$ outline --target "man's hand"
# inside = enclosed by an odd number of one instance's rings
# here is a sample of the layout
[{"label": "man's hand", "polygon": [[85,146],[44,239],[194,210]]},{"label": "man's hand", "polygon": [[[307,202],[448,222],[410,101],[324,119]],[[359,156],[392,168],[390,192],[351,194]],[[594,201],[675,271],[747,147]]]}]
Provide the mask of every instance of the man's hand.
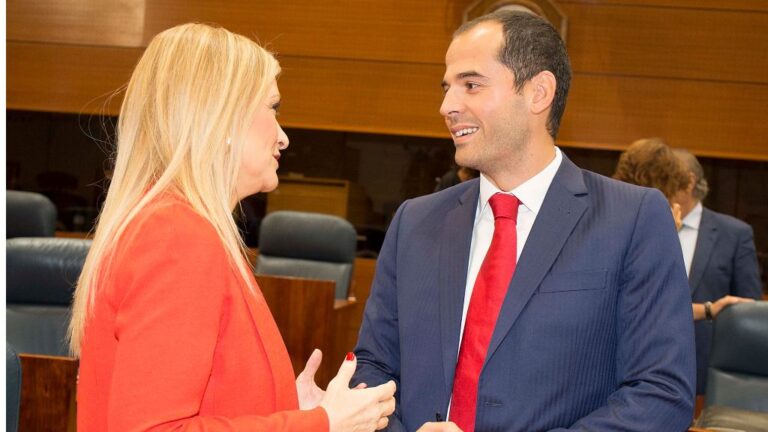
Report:
[{"label": "man's hand", "polygon": [[419,428],[417,432],[462,432],[460,428],[456,424],[452,422],[428,422],[423,425]]},{"label": "man's hand", "polygon": [[308,410],[317,407],[325,394],[325,393],[315,382],[314,378],[322,360],[322,352],[316,348],[309,358],[304,369],[296,379],[296,386],[298,395],[299,407],[302,410]]},{"label": "man's hand", "polygon": [[739,303],[743,303],[754,302],[754,300],[750,298],[745,298],[733,296],[729,295],[721,298],[712,304],[711,310],[713,318],[716,318],[719,313],[727,307],[733,304]]}]

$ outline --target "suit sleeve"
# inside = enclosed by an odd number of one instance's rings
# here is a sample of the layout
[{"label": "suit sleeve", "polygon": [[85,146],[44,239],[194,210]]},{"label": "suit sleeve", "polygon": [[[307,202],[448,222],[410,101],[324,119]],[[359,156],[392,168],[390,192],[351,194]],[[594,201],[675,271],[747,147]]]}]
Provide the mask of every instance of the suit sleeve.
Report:
[{"label": "suit sleeve", "polygon": [[[229,300],[227,286],[238,281],[231,268],[221,242],[210,225],[203,221],[192,221],[187,217],[166,217],[152,220],[134,239],[127,241],[125,255],[131,259],[119,271],[119,287],[115,302],[116,316],[115,336],[118,341],[110,390],[110,404],[107,412],[109,431],[257,431],[328,430],[328,419],[322,407],[309,411],[286,411],[263,416],[224,417],[199,415],[202,398],[210,377],[221,321],[228,312]],[[253,387],[254,392],[272,391]]]},{"label": "suit sleeve", "polygon": [[618,344],[616,356],[617,390],[608,397],[605,405],[579,420],[568,429],[556,429],[557,431],[616,430],[650,430],[685,431],[693,419],[693,409],[695,374],[695,358],[692,315],[689,292],[681,250],[667,202],[657,190],[646,192],[640,205],[633,233],[626,252],[620,282],[617,306],[617,336]]},{"label": "suit sleeve", "polygon": [[377,266],[370,297],[367,302],[355,353],[358,359],[357,369],[351,381],[351,387],[363,382],[370,386],[376,386],[392,380],[397,384],[395,412],[389,417],[388,431],[406,431],[400,419],[400,369],[397,297],[397,280],[396,276],[398,235],[400,220],[407,204],[407,200],[397,211],[388,230],[377,262]]},{"label": "suit sleeve", "polygon": [[756,300],[762,300],[762,284],[760,278],[755,245],[753,238],[753,231],[751,227],[746,224],[739,232],[738,242],[736,252],[734,256],[733,270],[730,291],[733,295],[741,297],[752,298]]}]

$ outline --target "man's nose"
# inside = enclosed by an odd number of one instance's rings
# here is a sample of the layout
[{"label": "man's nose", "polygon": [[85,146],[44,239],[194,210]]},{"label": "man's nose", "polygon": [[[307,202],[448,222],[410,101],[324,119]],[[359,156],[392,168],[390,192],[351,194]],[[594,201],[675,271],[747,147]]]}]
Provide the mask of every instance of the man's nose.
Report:
[{"label": "man's nose", "polygon": [[442,116],[447,117],[454,115],[460,112],[461,105],[459,101],[454,92],[450,89],[445,92],[443,101],[440,108],[440,112]]}]

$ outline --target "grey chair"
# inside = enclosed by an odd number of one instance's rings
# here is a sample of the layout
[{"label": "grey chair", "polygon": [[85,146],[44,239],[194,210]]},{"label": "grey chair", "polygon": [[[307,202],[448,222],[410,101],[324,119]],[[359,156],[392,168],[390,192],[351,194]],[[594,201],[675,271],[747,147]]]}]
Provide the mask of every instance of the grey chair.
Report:
[{"label": "grey chair", "polygon": [[21,384],[21,366],[18,354],[10,344],[6,342],[6,432],[16,432],[18,428],[20,402]]},{"label": "grey chair", "polygon": [[696,425],[700,427],[711,428],[719,427],[755,431],[768,431],[768,302],[760,301],[753,303],[736,304],[725,309],[718,315],[714,324],[713,343],[709,364],[707,391],[705,397],[705,407]]},{"label": "grey chair", "polygon": [[259,237],[259,254],[256,266],[256,272],[261,274],[298,277],[310,279],[329,280],[336,282],[335,299],[347,299],[352,275],[356,249],[357,237],[354,227],[347,221],[339,217],[322,214],[291,211],[278,211],[268,214],[261,223]]},{"label": "grey chair", "polygon": [[56,238],[15,238],[6,240],[6,321],[7,341],[13,345],[18,352],[26,353],[63,356],[67,355],[66,334],[74,285],[82,269],[83,264],[91,244],[90,240]]},{"label": "grey chair", "polygon": [[53,237],[55,233],[57,214],[54,204],[45,196],[38,193],[6,190],[6,238],[25,237]]}]

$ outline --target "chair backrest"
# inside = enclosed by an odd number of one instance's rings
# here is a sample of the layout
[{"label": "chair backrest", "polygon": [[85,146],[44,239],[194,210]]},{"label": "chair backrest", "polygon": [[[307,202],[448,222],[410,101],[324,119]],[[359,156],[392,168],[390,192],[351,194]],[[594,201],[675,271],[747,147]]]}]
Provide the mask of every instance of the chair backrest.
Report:
[{"label": "chair backrest", "polygon": [[704,402],[707,407],[715,405],[768,413],[768,302],[760,301],[759,302],[738,304],[728,307],[719,314],[714,324],[713,343],[709,365],[707,391]]},{"label": "chair backrest", "polygon": [[21,364],[18,354],[10,344],[6,343],[7,348],[6,353],[6,432],[16,432],[18,427],[21,387]]},{"label": "chair backrest", "polygon": [[357,236],[354,227],[347,221],[339,217],[324,214],[289,211],[276,211],[266,216],[261,224],[259,238],[259,254],[256,266],[256,272],[262,274],[297,277],[321,280],[330,280],[336,283],[335,299],[346,299],[349,290],[356,248]]},{"label": "chair backrest", "polygon": [[91,240],[56,238],[15,238],[6,240],[6,309],[7,341],[11,343],[18,352],[48,355],[66,355],[68,351],[66,345],[66,333],[70,312],[70,306],[74,287],[91,244]]},{"label": "chair backrest", "polygon": [[55,233],[57,214],[54,204],[45,196],[38,193],[6,190],[6,238],[23,237],[53,237]]}]

